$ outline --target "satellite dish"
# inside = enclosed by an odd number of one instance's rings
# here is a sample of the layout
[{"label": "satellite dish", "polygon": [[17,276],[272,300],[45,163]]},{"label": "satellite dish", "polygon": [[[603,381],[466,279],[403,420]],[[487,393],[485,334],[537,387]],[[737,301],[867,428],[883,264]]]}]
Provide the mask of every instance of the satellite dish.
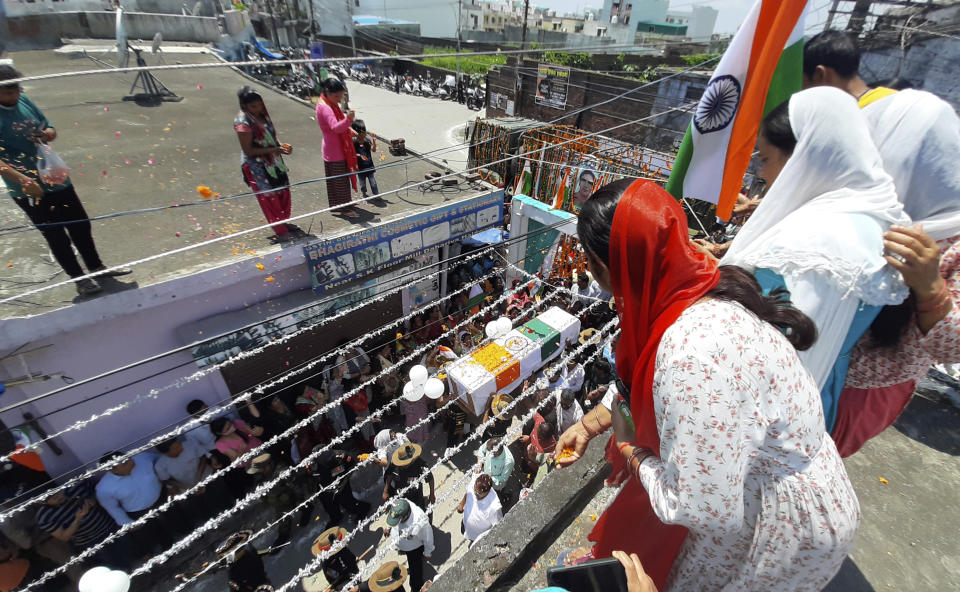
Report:
[{"label": "satellite dish", "polygon": [[200,10],[201,12],[202,6],[201,1],[198,0],[195,5],[192,11],[192,16],[199,16]]},{"label": "satellite dish", "polygon": [[129,51],[128,47],[127,34],[124,27],[123,22],[122,8],[118,6],[116,10],[116,23],[115,27],[116,37],[116,42],[118,57],[118,67],[123,68],[127,67],[129,63]]}]

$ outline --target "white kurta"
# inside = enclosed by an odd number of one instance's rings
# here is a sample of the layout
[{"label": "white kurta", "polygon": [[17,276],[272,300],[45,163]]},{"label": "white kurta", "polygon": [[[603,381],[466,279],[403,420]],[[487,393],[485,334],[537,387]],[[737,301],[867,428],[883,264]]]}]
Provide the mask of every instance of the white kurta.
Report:
[{"label": "white kurta", "polygon": [[833,578],[850,549],[860,521],[859,504],[832,439],[826,434],[818,388],[784,336],[737,304],[707,299],[687,309],[664,334],[657,353],[654,387],[655,412],[660,436],[660,458],[647,458],[640,470],[641,481],[649,493],[654,510],[665,523],[684,525],[690,530],[665,588],[674,591],[819,591]]},{"label": "white kurta", "polygon": [[474,492],[474,487],[478,475],[474,475],[467,487],[466,500],[463,517],[464,533],[467,539],[474,542],[501,521],[503,517],[501,503],[495,490],[491,490],[483,499],[478,500]]}]

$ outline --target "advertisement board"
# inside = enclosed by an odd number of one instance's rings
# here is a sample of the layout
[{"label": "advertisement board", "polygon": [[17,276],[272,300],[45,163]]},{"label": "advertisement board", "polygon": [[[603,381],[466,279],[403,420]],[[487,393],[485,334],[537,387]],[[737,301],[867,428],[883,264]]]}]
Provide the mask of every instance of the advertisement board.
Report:
[{"label": "advertisement board", "polygon": [[565,108],[566,104],[570,74],[570,68],[548,64],[539,64],[535,100],[537,104],[559,109]]},{"label": "advertisement board", "polygon": [[400,262],[414,258],[428,249],[437,248],[477,233],[487,228],[500,225],[503,218],[503,191],[498,191],[487,195],[451,204],[442,205],[413,216],[386,223],[373,228],[313,243],[303,248],[314,291],[320,293],[342,286],[357,279],[376,273]]}]

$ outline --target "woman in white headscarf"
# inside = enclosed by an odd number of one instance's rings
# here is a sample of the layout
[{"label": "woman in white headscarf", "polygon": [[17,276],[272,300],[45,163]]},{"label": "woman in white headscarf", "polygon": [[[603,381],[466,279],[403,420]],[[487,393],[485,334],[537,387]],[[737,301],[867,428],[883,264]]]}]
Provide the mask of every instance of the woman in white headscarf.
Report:
[{"label": "woman in white headscarf", "polygon": [[884,170],[866,122],[853,97],[835,88],[817,87],[794,94],[789,101],[773,110],[764,120],[758,141],[763,176],[770,185],[764,200],[739,233],[720,264],[736,265],[753,272],[765,289],[786,288],[794,305],[814,321],[820,334],[815,345],[799,356],[820,387],[827,428],[832,429],[849,359],[847,354],[884,305],[899,304],[909,293],[899,273],[885,259],[883,235],[893,224],[908,225],[910,221],[897,199],[892,179]]},{"label": "woman in white headscarf", "polygon": [[960,310],[953,301],[960,293],[960,168],[957,161],[960,150],[960,120],[951,106],[934,95],[923,91],[905,90],[872,103],[863,109],[886,169],[892,176],[905,210],[917,225],[910,228],[894,228],[886,235],[889,264],[900,270],[912,296],[901,305],[886,307],[854,348],[832,435],[842,456],[849,456],[892,424],[909,401],[917,383],[935,362],[953,363],[960,360]]}]

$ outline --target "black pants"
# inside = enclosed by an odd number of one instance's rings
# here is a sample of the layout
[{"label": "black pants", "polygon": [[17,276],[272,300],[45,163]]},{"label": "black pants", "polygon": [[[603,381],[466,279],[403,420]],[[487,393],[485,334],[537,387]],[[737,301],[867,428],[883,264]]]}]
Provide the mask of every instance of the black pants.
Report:
[{"label": "black pants", "polygon": [[[168,528],[167,520],[161,515],[148,520],[141,526],[130,534],[136,552],[146,556],[150,556],[156,553],[158,549],[164,551],[170,548],[176,542],[174,533]],[[140,511],[126,513],[132,520],[136,520],[166,501],[162,494],[151,507]]]},{"label": "black pants", "polygon": [[[100,268],[103,264],[97,252],[92,235],[92,228],[87,215],[73,187],[70,186],[61,190],[44,194],[43,198],[32,205],[27,197],[14,200],[45,238],[57,262],[71,278],[81,276],[85,273],[76,258],[71,245],[75,246],[88,270]],[[40,225],[52,223],[56,225],[45,227]],[[55,224],[55,223],[77,221],[68,224]]]},{"label": "black pants", "polygon": [[401,551],[402,554],[406,556],[408,565],[408,571],[410,587],[412,591],[420,591],[425,581],[424,578],[424,548],[421,546],[411,551]]}]

